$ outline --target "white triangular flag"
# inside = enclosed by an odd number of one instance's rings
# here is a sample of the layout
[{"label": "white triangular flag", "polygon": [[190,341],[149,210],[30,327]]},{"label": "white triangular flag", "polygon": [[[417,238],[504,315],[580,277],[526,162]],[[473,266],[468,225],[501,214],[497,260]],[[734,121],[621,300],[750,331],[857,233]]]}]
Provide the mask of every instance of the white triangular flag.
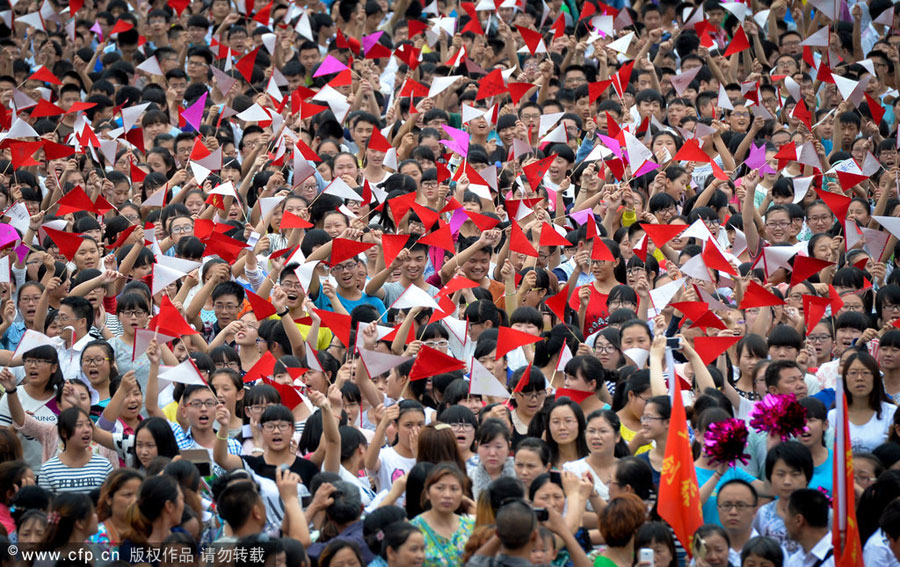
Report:
[{"label": "white triangular flag", "polygon": [[370,377],[377,377],[407,361],[412,360],[412,357],[399,356],[391,354],[368,350],[361,348],[358,351],[366,370]]},{"label": "white triangular flag", "polygon": [[160,255],[156,258],[156,262],[172,269],[180,271],[186,274],[201,267],[202,263],[171,256]]},{"label": "white triangular flag", "polygon": [[42,346],[51,346],[56,348],[59,342],[42,333],[30,329],[26,329],[13,354],[11,360],[19,360],[23,354],[35,348]]},{"label": "white triangular flag", "polygon": [[237,118],[246,122],[258,122],[267,121],[271,119],[270,115],[257,103],[254,104],[242,112],[236,115]]},{"label": "white triangular flag", "polygon": [[340,177],[335,177],[324,191],[324,193],[338,197],[342,199],[349,199],[357,201],[362,201],[362,197],[358,194]]},{"label": "white triangular flag", "polygon": [[506,386],[502,383],[476,359],[473,356],[472,360],[470,376],[470,385],[469,394],[496,397],[505,399],[510,397],[510,393]]},{"label": "white triangular flag", "polygon": [[574,358],[572,353],[567,344],[564,342],[560,350],[558,361],[555,370],[564,374],[567,363]]},{"label": "white triangular flag", "polygon": [[793,203],[795,204],[800,203],[807,194],[809,190],[810,185],[813,180],[813,175],[808,177],[797,177],[793,179],[794,195]]},{"label": "white triangular flag", "polygon": [[454,84],[462,76],[452,75],[450,76],[438,76],[434,77],[429,89],[428,98],[433,98],[440,94]]},{"label": "white triangular flag", "polygon": [[286,197],[284,196],[280,196],[278,197],[262,197],[258,199],[260,210],[260,219],[266,219],[269,215]]},{"label": "white triangular flag", "polygon": [[133,349],[131,360],[134,361],[145,353],[151,342],[155,339],[159,345],[165,344],[177,338],[176,336],[171,336],[163,333],[148,329],[140,329],[135,329]]},{"label": "white triangular flag", "polygon": [[826,26],[813,33],[800,43],[801,46],[816,47],[827,47],[829,40],[829,27]]},{"label": "white triangular flag", "polygon": [[540,140],[539,145],[542,145],[546,143],[562,143],[564,144],[568,142],[565,126],[562,122],[560,124]]},{"label": "white triangular flag", "polygon": [[160,367],[166,369],[158,374],[158,378],[162,380],[166,380],[170,382],[177,382],[189,385],[194,385],[207,386],[208,384],[204,381],[192,359],[188,357],[181,363],[173,367]]},{"label": "white triangular flag", "polygon": [[410,284],[404,292],[399,296],[391,307],[397,309],[417,307],[421,307],[430,308],[436,310],[440,310],[439,306],[432,296],[425,291],[414,284]]},{"label": "white triangular flag", "polygon": [[551,113],[540,116],[539,129],[538,133],[539,137],[543,137],[562,117],[566,113],[562,112],[555,113]]},{"label": "white triangular flag", "polygon": [[303,289],[308,292],[313,274],[320,261],[315,261],[303,264],[302,264],[295,269],[295,272]]},{"label": "white triangular flag", "polygon": [[675,89],[679,96],[681,96],[695,78],[702,68],[703,67],[697,66],[688,71],[680,73],[670,78],[673,88]]},{"label": "white triangular flag", "polygon": [[152,76],[164,76],[158,61],[157,57],[154,55],[144,60],[144,61],[136,67],[136,70],[142,71]]},{"label": "white triangular flag", "polygon": [[628,34],[610,43],[606,47],[607,49],[611,49],[622,54],[626,54],[635,36],[635,32],[629,32]]},{"label": "white triangular flag", "polygon": [[324,371],[317,357],[316,351],[311,344],[307,340],[306,345],[306,357],[307,365],[309,369],[315,371],[324,372]]},{"label": "white triangular flag", "polygon": [[168,285],[187,275],[186,273],[169,267],[159,263],[154,263],[153,266],[152,291],[152,295],[156,295],[158,293],[165,290]]},{"label": "white triangular flag", "polygon": [[649,293],[651,302],[657,314],[661,313],[677,293],[684,285],[686,278],[683,277],[653,289]]},{"label": "white triangular flag", "polygon": [[639,171],[646,161],[652,160],[653,156],[652,151],[648,148],[637,138],[627,131],[622,130],[626,141],[626,151],[628,156],[628,160],[632,171],[635,172]]},{"label": "white triangular flag", "polygon": [[635,363],[638,368],[642,368],[648,360],[650,352],[648,350],[640,348],[631,348],[623,351],[623,354]]}]

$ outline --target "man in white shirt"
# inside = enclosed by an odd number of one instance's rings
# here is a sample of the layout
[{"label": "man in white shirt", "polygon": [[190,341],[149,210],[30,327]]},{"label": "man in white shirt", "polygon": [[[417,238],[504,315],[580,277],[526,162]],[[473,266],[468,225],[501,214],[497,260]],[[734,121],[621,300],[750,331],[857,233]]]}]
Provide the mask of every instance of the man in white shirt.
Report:
[{"label": "man in white shirt", "polygon": [[892,552],[896,562],[900,562],[900,499],[895,499],[886,507],[880,519],[880,526],[883,533],[885,541]]},{"label": "man in white shirt", "polygon": [[812,489],[800,489],[791,494],[788,506],[788,513],[784,520],[787,532],[789,537],[800,544],[801,548],[786,560],[785,567],[834,567],[834,550],[832,544],[832,535],[829,526],[829,503],[826,497],[822,492]]},{"label": "man in white shirt", "polygon": [[[80,379],[86,383],[90,383],[83,376],[81,364],[81,355],[83,350],[92,339],[88,333],[93,324],[94,315],[92,306],[87,299],[77,296],[63,298],[57,317],[57,321],[62,330],[61,335],[69,346],[65,349],[58,349],[61,370],[65,379]],[[73,331],[67,331],[70,327]],[[68,333],[71,332],[71,340]]]},{"label": "man in white shirt", "polygon": [[721,486],[718,491],[717,504],[720,520],[725,530],[728,534],[731,545],[729,552],[729,562],[733,565],[740,565],[741,551],[748,540],[759,535],[752,526],[758,503],[758,494],[752,485],[741,479],[732,479]]}]

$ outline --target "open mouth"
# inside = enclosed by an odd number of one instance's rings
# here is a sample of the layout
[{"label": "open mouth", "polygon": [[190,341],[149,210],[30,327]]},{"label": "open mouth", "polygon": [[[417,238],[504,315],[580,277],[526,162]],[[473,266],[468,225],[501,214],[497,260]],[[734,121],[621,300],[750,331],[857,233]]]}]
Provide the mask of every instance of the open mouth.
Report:
[{"label": "open mouth", "polygon": [[92,383],[98,381],[100,376],[99,371],[97,370],[92,369],[88,371],[87,375],[89,379]]},{"label": "open mouth", "polygon": [[141,405],[142,404],[137,403],[133,403],[126,406],[126,410],[130,412],[136,412],[140,411]]},{"label": "open mouth", "polygon": [[202,415],[198,417],[198,423],[202,425],[205,425],[209,423],[210,419],[211,418],[207,415]]},{"label": "open mouth", "polygon": [[295,293],[287,293],[286,296],[287,300],[292,302],[296,301],[300,297]]}]

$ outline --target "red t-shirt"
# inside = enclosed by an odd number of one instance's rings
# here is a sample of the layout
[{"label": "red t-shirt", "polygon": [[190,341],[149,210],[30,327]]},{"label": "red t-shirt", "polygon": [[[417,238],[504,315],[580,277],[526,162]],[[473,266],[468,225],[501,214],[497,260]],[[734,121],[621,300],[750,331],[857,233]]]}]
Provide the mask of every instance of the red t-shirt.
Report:
[{"label": "red t-shirt", "polygon": [[[593,284],[587,284],[591,290],[591,296],[587,307],[584,324],[583,331],[585,337],[606,327],[608,323],[609,314],[607,304],[608,294],[604,294],[597,291]],[[580,304],[579,293],[582,286],[579,286],[572,294],[569,300],[569,305],[577,312],[580,308]]]}]

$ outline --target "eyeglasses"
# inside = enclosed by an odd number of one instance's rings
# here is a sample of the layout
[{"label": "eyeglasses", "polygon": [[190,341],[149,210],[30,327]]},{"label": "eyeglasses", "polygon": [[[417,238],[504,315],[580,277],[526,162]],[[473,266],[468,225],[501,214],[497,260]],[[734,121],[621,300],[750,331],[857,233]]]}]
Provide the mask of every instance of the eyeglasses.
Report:
[{"label": "eyeglasses", "polygon": [[110,361],[110,358],[82,358],[82,364],[86,366],[98,366],[102,364],[106,361]]},{"label": "eyeglasses", "polygon": [[183,226],[173,227],[170,232],[173,234],[185,234],[190,232],[193,230],[193,226],[189,225],[185,225]]},{"label": "eyeglasses", "polygon": [[843,310],[847,311],[858,312],[863,312],[864,310],[864,306],[862,305],[844,304],[843,309]]},{"label": "eyeglasses", "polygon": [[610,344],[608,345],[594,346],[594,352],[600,354],[610,354],[616,351],[616,347]]},{"label": "eyeglasses", "polygon": [[819,343],[824,342],[831,339],[831,335],[827,334],[820,335],[809,335],[807,338],[808,341],[812,343]]},{"label": "eyeglasses", "polygon": [[449,340],[443,340],[435,341],[425,341],[424,344],[431,348],[445,348],[449,346]]},{"label": "eyeglasses", "polygon": [[285,432],[290,430],[293,428],[293,424],[285,422],[267,422],[261,426],[263,430],[270,433],[276,431]]},{"label": "eyeglasses", "polygon": [[224,311],[228,311],[230,312],[237,311],[240,306],[236,304],[232,304],[214,303],[214,310]]},{"label": "eyeglasses", "polygon": [[27,359],[23,361],[23,366],[39,366],[43,364],[52,364],[53,361],[45,359]]},{"label": "eyeglasses", "polygon": [[852,370],[847,372],[847,377],[852,379],[863,378],[869,379],[873,377],[873,372],[866,370]]},{"label": "eyeglasses", "polygon": [[664,421],[666,420],[666,418],[655,416],[643,415],[645,416],[641,416],[640,421],[642,423],[650,423],[655,420]]},{"label": "eyeglasses", "polygon": [[745,502],[718,502],[717,505],[718,509],[728,511],[726,510],[735,509],[739,512],[743,512],[750,509],[754,507],[753,505]]},{"label": "eyeglasses", "polygon": [[229,361],[227,362],[215,362],[215,368],[218,369],[227,368],[239,371],[240,369],[240,363],[233,361]]},{"label": "eyeglasses", "polygon": [[74,320],[74,318],[64,313],[58,312],[56,318],[58,322],[63,323]]},{"label": "eyeglasses", "polygon": [[299,290],[300,286],[299,282],[295,283],[290,281],[284,281],[280,283],[281,287],[286,290]]},{"label": "eyeglasses", "polygon": [[628,301],[614,301],[608,303],[608,308],[612,310],[619,309],[636,309],[636,304],[632,302]]},{"label": "eyeglasses", "polygon": [[189,403],[188,402],[188,406],[195,409],[200,409],[204,407],[210,409],[217,407],[218,401],[216,400],[208,400],[204,401],[196,400]]},{"label": "eyeglasses", "polygon": [[812,216],[807,218],[808,222],[817,223],[830,222],[834,218],[830,215],[825,215],[821,216]]},{"label": "eyeglasses", "polygon": [[250,413],[258,414],[263,412],[267,408],[276,404],[257,404],[259,405],[254,405],[247,407]]},{"label": "eyeglasses", "polygon": [[784,229],[788,227],[791,223],[790,221],[775,221],[773,222],[766,222],[765,225],[768,228],[779,228]]},{"label": "eyeglasses", "polygon": [[347,262],[349,263],[339,264],[332,267],[331,270],[334,273],[339,273],[343,271],[351,271],[355,269],[357,265],[356,262]]},{"label": "eyeglasses", "polygon": [[467,423],[452,423],[448,425],[455,431],[466,432],[472,432],[475,428],[473,424]]},{"label": "eyeglasses", "polygon": [[124,311],[120,312],[120,315],[126,318],[139,317],[146,316],[148,313],[142,310],[131,310],[129,311]]},{"label": "eyeglasses", "polygon": [[438,185],[437,181],[422,181],[421,183],[422,187],[430,188],[434,188]]},{"label": "eyeglasses", "polygon": [[538,390],[540,391],[529,392],[531,393],[520,392],[516,392],[517,395],[523,398],[529,398],[532,400],[538,400],[541,398],[546,396],[547,394],[546,390]]},{"label": "eyeglasses", "polygon": [[900,312],[900,305],[894,305],[885,303],[882,307],[882,311],[899,312]]}]

